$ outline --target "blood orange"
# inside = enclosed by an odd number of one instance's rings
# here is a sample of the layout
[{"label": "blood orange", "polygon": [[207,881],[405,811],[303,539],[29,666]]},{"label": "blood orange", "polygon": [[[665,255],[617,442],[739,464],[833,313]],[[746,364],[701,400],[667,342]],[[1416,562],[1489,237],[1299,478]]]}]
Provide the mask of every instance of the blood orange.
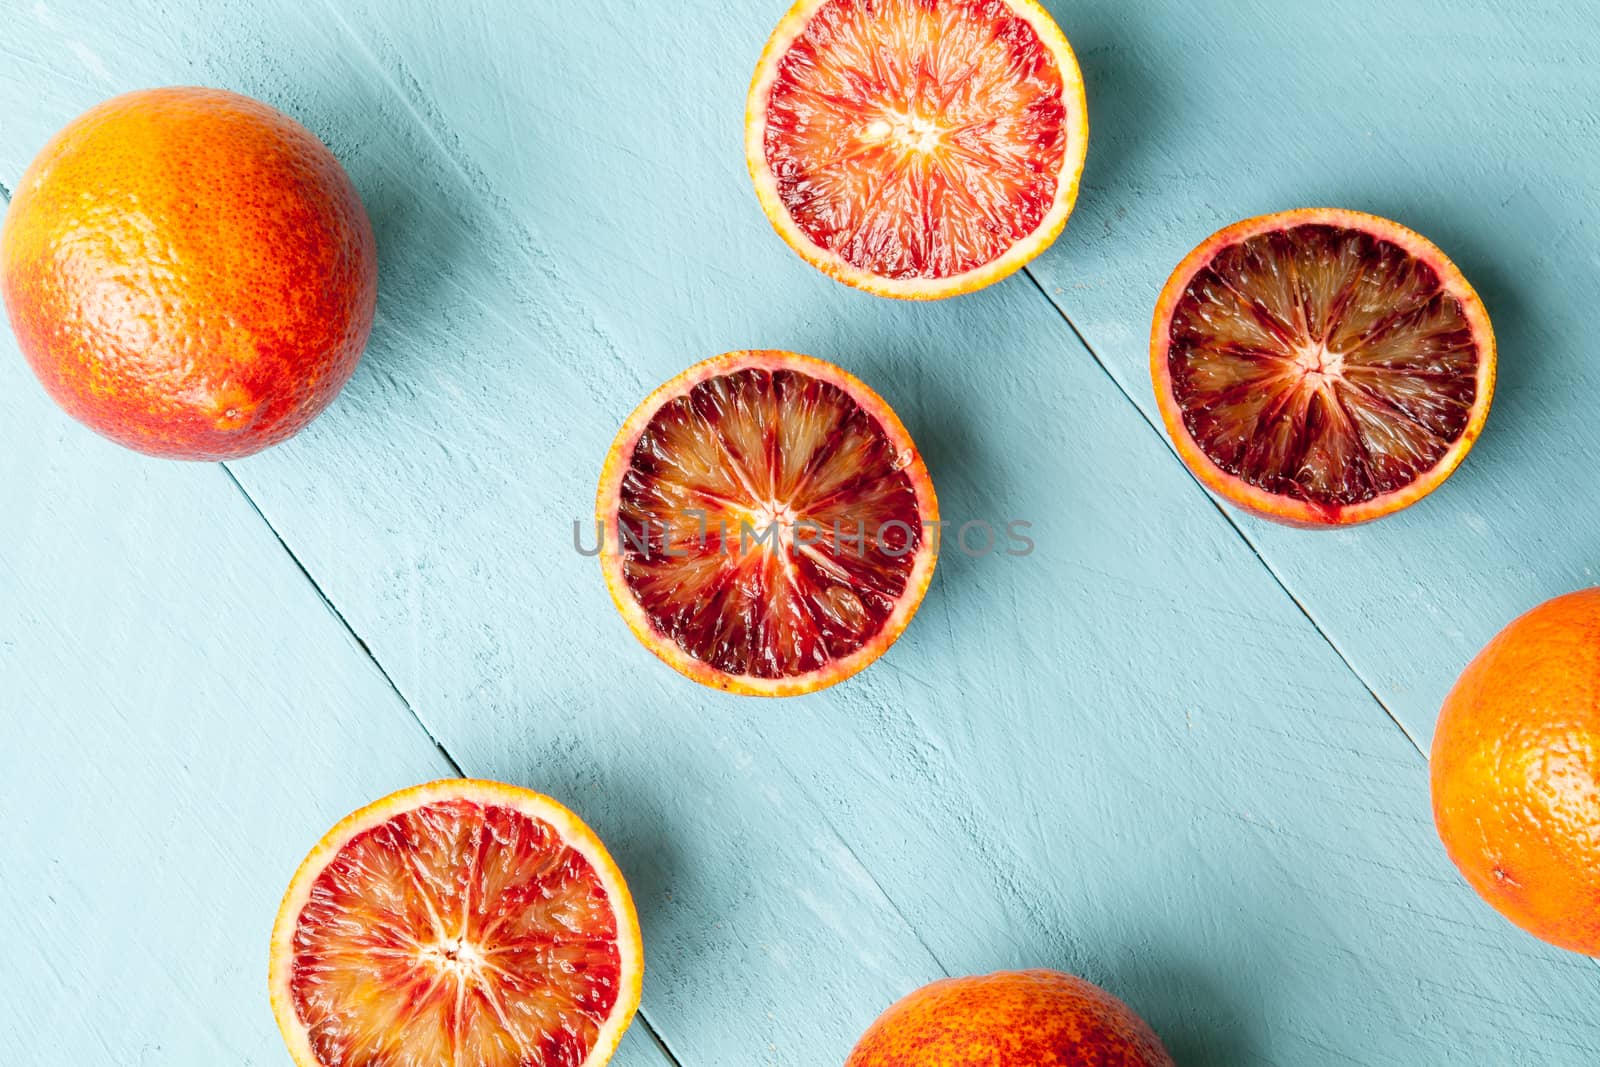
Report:
[{"label": "blood orange", "polygon": [[1056,971],[1035,970],[939,980],[911,993],[885,1011],[864,1034],[845,1062],[848,1067],[1173,1067],[1173,1061],[1149,1026],[1123,1002],[1087,981]]},{"label": "blood orange", "polygon": [[1600,957],[1600,587],[1551,599],[1509,624],[1475,657],[1449,693],[1438,719],[1429,760],[1435,824],[1446,850],[1470,885],[1507,918],[1542,940],[1572,951]]},{"label": "blood orange", "polygon": [[1087,147],[1088,125],[1082,77],[1071,47],[1055,22],[1035,0],[800,0],[776,28],[763,53],[748,97],[745,151],[761,204],[778,232],[806,261],[841,281],[886,297],[938,299],[983,287],[1019,269],[1057,237],[1074,205]]},{"label": "blood orange", "polygon": [[1309,208],[1256,218],[1226,228],[1202,243],[1176,268],[1158,300],[1151,343],[1152,372],[1161,413],[1179,454],[1206,486],[1233,503],[1280,522],[1311,526],[1349,525],[1378,518],[1412,504],[1441,484],[1460,463],[1480,433],[1490,407],[1496,370],[1495,340],[1484,306],[1459,270],[1430,242],[1395,222],[1351,211]]},{"label": "blood orange", "polygon": [[327,834],[301,865],[286,894],[272,935],[270,989],[276,1018],[297,1067],[398,1067],[404,1065],[598,1067],[609,1059],[638,1007],[643,963],[636,913],[622,876],[598,839],[576,816],[548,797],[520,788],[484,781],[446,780],[397,792],[347,817]]},{"label": "blood orange", "polygon": [[637,637],[662,659],[695,681],[732,692],[771,696],[801,694],[833,684],[866,667],[894,642],[915,612],[932,577],[937,553],[938,512],[933,486],[908,434],[887,404],[860,380],[824,361],[780,351],[732,352],[694,366],[659,388],[629,416],[610,451],[596,499],[603,570],[614,601]]},{"label": "blood orange", "polygon": [[0,288],[21,350],[49,395],[69,414],[102,435],[146,454],[190,460],[219,460],[251,455],[298,432],[330,404],[354,371],[374,321],[378,262],[372,229],[352,182],[332,153],[303,126],[260,102],[220,89],[177,87],[130,92],[93,107],[56,135],[23,174],[0,231]]}]

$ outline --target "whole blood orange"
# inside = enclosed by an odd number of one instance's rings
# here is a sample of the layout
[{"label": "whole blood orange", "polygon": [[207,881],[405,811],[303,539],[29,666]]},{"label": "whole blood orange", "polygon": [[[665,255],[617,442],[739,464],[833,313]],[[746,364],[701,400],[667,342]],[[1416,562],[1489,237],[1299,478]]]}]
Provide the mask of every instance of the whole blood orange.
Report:
[{"label": "whole blood orange", "polygon": [[1056,239],[1074,205],[1087,149],[1088,124],[1082,77],[1073,52],[1058,26],[1036,0],[800,0],[777,27],[762,56],[747,100],[746,157],[763,209],[784,240],[811,264],[839,280],[884,296],[930,300],[978,289],[1017,270]]},{"label": "whole blood orange", "polygon": [[296,1067],[599,1067],[613,1054],[639,1003],[643,963],[636,913],[624,880],[600,841],[574,814],[546,796],[500,783],[456,779],[405,789],[354,813],[335,826],[306,858],[289,886],[273,929],[270,971],[270,1001]]},{"label": "whole blood orange", "polygon": [[1600,957],[1600,587],[1555,598],[1515,620],[1494,638],[1464,671],[1445,701],[1433,739],[1430,771],[1434,819],[1445,849],[1470,885],[1512,922],[1545,941],[1573,951]]},{"label": "whole blood orange", "polygon": [[1477,439],[1489,411],[1495,377],[1495,341],[1484,306],[1459,270],[1430,242],[1395,222],[1352,211],[1309,208],[1251,219],[1221,230],[1190,253],[1174,271],[1158,300],[1150,346],[1157,403],[1178,453],[1203,484],[1231,503],[1284,523],[1320,527],[1348,525],[1382,517],[1417,501],[1447,479]]},{"label": "whole blood orange", "polygon": [[692,367],[653,392],[626,421],[607,458],[596,499],[603,571],[617,608],[644,645],[680,672],[708,686],[744,694],[776,696],[809,692],[841,681],[873,662],[899,636],[918,607],[935,569],[939,515],[933,486],[908,433],[884,400],[855,377],[824,361],[777,350],[727,353]]},{"label": "whole blood orange", "polygon": [[104,102],[73,121],[48,144],[22,176],[0,234],[0,289],[22,350],[47,392],[71,415],[108,438],[147,454],[184,459],[223,459],[251,454],[292,435],[328,406],[355,368],[372,324],[377,287],[373,233],[353,185],[330,151],[302,126],[267,106],[229,91],[171,87],[130,93]]},{"label": "whole blood orange", "polygon": [[1121,1001],[1091,983],[1059,972],[1032,970],[937,981],[914,992],[888,1009],[865,1033],[847,1059],[846,1067],[1097,1067],[1174,1067],[1172,1060],[1150,1027]]}]

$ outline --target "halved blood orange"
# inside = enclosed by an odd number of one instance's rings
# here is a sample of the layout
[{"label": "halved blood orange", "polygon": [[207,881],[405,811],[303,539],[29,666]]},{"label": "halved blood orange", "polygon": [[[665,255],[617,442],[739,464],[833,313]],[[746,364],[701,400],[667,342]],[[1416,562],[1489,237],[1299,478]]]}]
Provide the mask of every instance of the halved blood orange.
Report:
[{"label": "halved blood orange", "polygon": [[455,779],[405,789],[356,812],[331,829],[297,870],[280,908],[272,938],[270,985],[274,1014],[297,1067],[596,1067],[609,1060],[639,1003],[643,960],[636,914],[623,876],[592,831],[559,803],[533,791],[492,782]]},{"label": "halved blood orange", "polygon": [[1216,233],[1187,256],[1168,280],[1156,309],[1150,350],[1155,390],[1166,427],[1181,457],[1205,486],[1236,505],[1283,523],[1319,527],[1367,522],[1408,506],[1436,488],[1455,470],[1481,432],[1491,404],[1496,368],[1495,339],[1482,302],[1454,264],[1434,244],[1395,222],[1348,210],[1302,209],[1246,220]]},{"label": "halved blood orange", "polygon": [[838,682],[869,665],[897,639],[918,607],[933,573],[937,552],[938,512],[933,486],[908,433],[885,401],[858,379],[825,361],[781,351],[744,351],[725,354],[692,367],[655,391],[628,418],[609,452],[596,499],[603,571],[617,608],[641,641],[674,669],[707,686],[748,695],[781,696],[810,692]]},{"label": "halved blood orange", "polygon": [[1034,0],[800,0],[776,28],[759,62],[746,107],[746,157],[763,209],[784,240],[812,265],[843,282],[888,297],[930,300],[975,290],[1014,272],[1048,246],[1060,232],[1075,203],[1089,136],[1082,76],[1071,47],[1052,17]]}]

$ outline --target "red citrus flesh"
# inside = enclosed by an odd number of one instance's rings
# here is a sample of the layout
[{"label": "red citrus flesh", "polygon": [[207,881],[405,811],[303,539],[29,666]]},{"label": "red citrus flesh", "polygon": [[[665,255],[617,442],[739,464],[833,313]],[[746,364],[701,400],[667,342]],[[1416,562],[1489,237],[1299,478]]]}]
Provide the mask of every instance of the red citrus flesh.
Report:
[{"label": "red citrus flesh", "polygon": [[1180,449],[1206,482],[1225,496],[1274,518],[1313,524],[1337,524],[1373,518],[1411,503],[1444,479],[1470,446],[1486,416],[1493,377],[1493,337],[1476,295],[1438,250],[1396,224],[1350,212],[1302,212],[1240,224],[1246,231],[1209,241],[1176,272],[1160,304],[1152,350],[1159,396]]},{"label": "red citrus flesh", "polygon": [[351,837],[315,878],[293,934],[292,1005],[320,1066],[357,1067],[469,1063],[477,1067],[575,1067],[586,1062],[624,987],[616,908],[589,857],[571,847],[549,823],[511,807],[456,797],[406,810]]},{"label": "red citrus flesh", "polygon": [[[892,296],[937,296],[979,287],[1015,269],[1058,233],[1074,198],[1086,140],[1081,78],[1070,48],[1046,12],[1029,0],[804,0],[774,35],[752,90],[751,167],[776,225],[803,254],[842,279]],[[954,286],[928,284],[960,278]]]},{"label": "red citrus flesh", "polygon": [[904,626],[931,577],[936,506],[925,470],[899,420],[864,385],[827,364],[786,353],[735,353],[688,373],[692,379],[658,392],[626,427],[601,493],[602,521],[614,532],[607,549],[613,592],[648,645],[698,681],[746,692],[799,692],[837,681],[879,654]]}]

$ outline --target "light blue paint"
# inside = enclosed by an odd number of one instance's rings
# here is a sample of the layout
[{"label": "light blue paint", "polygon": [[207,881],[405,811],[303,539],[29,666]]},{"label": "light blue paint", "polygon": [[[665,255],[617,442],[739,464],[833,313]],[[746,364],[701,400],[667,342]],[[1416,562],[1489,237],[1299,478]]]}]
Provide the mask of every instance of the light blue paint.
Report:
[{"label": "light blue paint", "polygon": [[281,1063],[282,1046],[264,1001],[268,933],[287,878],[332,818],[396,787],[449,773],[447,764],[222,469],[147,462],[79,429],[48,404],[7,331],[0,340],[0,418],[9,444],[0,453],[0,702],[6,734],[0,753],[0,939],[6,962],[0,973],[0,1047],[6,1064]]},{"label": "light blue paint", "polygon": [[1591,310],[1600,255],[1597,114],[1600,80],[1591,45],[1600,33],[1600,7],[1550,4],[1345,2],[1313,8],[1251,0],[1220,6],[1170,1],[1079,0],[1052,4],[1084,60],[1095,128],[1080,207],[1064,237],[1031,268],[1130,396],[1156,419],[1148,367],[1148,329],[1158,290],[1177,261],[1210,232],[1238,218],[1291,207],[1331,205],[1371,211],[1405,223],[1436,241],[1480,291],[1496,329],[1501,359],[1496,402],[1483,438],[1448,485],[1409,512],[1358,530],[1317,538],[1239,517],[1243,532],[1421,746],[1429,745],[1437,709],[1460,668],[1510,619],[1551,596],[1600,583],[1594,402],[1600,388]]},{"label": "light blue paint", "polygon": [[[607,839],[637,892],[647,938],[646,1016],[683,1064],[835,1064],[884,1003],[934,975],[1042,963],[1100,980],[1152,1020],[1184,1067],[1593,1063],[1600,1054],[1600,970],[1512,931],[1459,884],[1432,835],[1423,761],[1361,684],[1364,676],[1417,736],[1469,651],[1519,604],[1577,583],[1585,527],[1569,518],[1541,541],[1493,542],[1508,503],[1479,500],[1490,540],[1448,513],[1484,479],[1506,492],[1581,463],[1581,348],[1567,347],[1560,390],[1510,370],[1490,436],[1446,491],[1392,523],[1330,538],[1242,528],[1355,665],[1347,666],[1188,477],[1141,414],[1149,304],[1171,264],[1216,224],[1303,198],[1384,208],[1334,184],[1340,160],[1374,190],[1433,175],[1423,195],[1461,242],[1504,234],[1445,161],[1458,151],[1481,181],[1569,163],[1530,157],[1530,131],[1580,130],[1591,80],[1559,25],[1461,2],[1431,21],[1369,1],[1319,13],[1262,6],[1056,5],[1086,64],[1095,126],[1083,207],[1036,273],[1113,372],[1109,379],[1027,278],[931,308],[891,304],[838,287],[805,267],[769,232],[743,172],[740,123],[749,70],[782,5],[473,5],[254,5],[189,1],[137,20],[115,4],[20,14],[0,67],[0,181],[10,186],[51,131],[102,96],[139,85],[196,81],[249,91],[307,121],[347,161],[377,225],[383,270],[379,325],[367,360],[339,403],[297,442],[231,468],[252,501],[397,685],[396,697],[226,477],[117,454],[49,409],[7,346],[0,395],[15,446],[0,457],[1,528],[27,565],[0,572],[25,644],[0,644],[0,693],[29,709],[0,787],[8,817],[45,792],[70,792],[6,839],[7,940],[117,1010],[73,1034],[75,1060],[129,1063],[281,1062],[259,981],[272,909],[294,861],[332,819],[391,786],[438,773],[441,760],[407,706],[467,771],[542,787],[574,805]],[[1040,550],[1027,560],[945,558],[922,613],[893,652],[859,678],[813,698],[766,704],[710,695],[653,661],[614,615],[594,564],[569,547],[615,426],[648,389],[703,355],[755,344],[836,358],[885,393],[928,455],[946,518],[1031,519]],[[1576,272],[1557,282],[1531,339],[1577,337],[1583,287]],[[32,917],[55,882],[99,910],[85,930]],[[1531,412],[1521,445],[1491,446],[1509,395]],[[28,982],[21,1001],[54,1020],[76,1016],[59,990]],[[1508,364],[1518,346],[1487,280],[1461,255],[1497,317]],[[651,1064],[661,1052],[637,1029],[618,1063]],[[108,899],[94,859],[105,849],[126,892]],[[11,1043],[50,1063],[59,1053],[27,1029]],[[1375,19],[1385,32],[1358,52],[1347,47]],[[1451,234],[1395,211],[1457,252]],[[1450,141],[1471,115],[1472,150]]]}]

